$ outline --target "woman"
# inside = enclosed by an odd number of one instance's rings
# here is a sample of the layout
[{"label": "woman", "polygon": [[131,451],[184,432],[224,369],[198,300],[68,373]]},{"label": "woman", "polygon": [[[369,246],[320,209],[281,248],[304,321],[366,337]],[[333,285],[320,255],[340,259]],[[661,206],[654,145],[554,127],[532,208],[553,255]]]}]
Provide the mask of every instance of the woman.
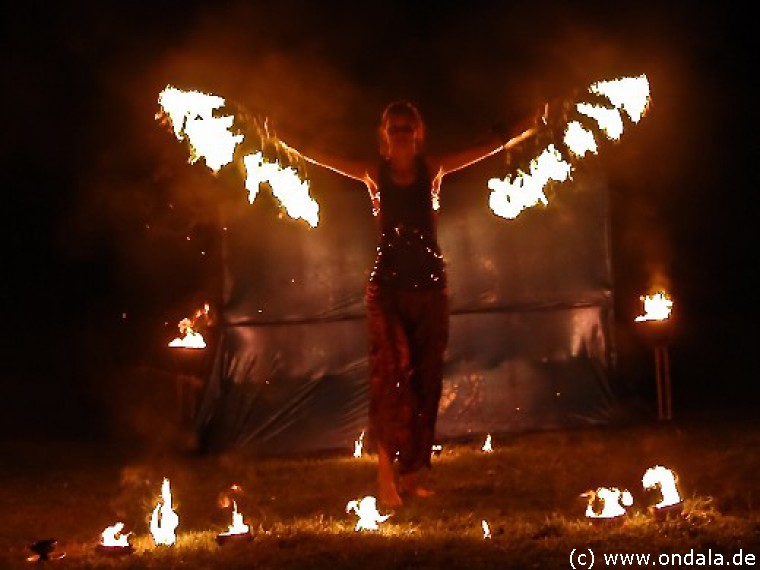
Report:
[{"label": "woman", "polygon": [[[433,493],[424,483],[423,476],[429,468],[442,382],[443,359],[448,337],[448,300],[445,264],[437,241],[436,218],[438,194],[443,177],[514,145],[533,133],[532,128],[509,141],[499,138],[463,151],[435,157],[423,154],[424,124],[416,107],[409,102],[393,102],[384,110],[379,130],[381,159],[379,163],[347,160],[310,153],[304,159],[364,183],[368,189],[379,224],[380,233],[376,259],[366,290],[366,302],[369,331],[370,403],[368,439],[375,444],[378,455],[378,499],[386,508],[403,504],[402,496],[425,497]],[[398,459],[398,484],[394,472],[394,458]]]}]

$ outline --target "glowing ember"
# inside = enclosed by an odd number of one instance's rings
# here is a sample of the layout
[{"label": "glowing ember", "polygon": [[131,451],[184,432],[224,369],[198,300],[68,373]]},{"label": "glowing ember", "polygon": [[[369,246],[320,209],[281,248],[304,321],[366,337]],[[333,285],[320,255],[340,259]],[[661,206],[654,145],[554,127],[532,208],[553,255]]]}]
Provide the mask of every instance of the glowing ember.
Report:
[{"label": "glowing ember", "polygon": [[117,522],[115,525],[107,527],[101,534],[101,545],[111,547],[130,547],[128,539],[130,533],[122,534],[121,532],[125,525],[121,522]]},{"label": "glowing ember", "polygon": [[232,524],[228,527],[228,531],[219,535],[222,536],[228,536],[245,534],[249,532],[249,525],[245,524],[243,519],[243,515],[238,512],[236,503],[234,500],[233,503]]},{"label": "glowing ember", "polygon": [[[588,498],[588,503],[585,515],[589,518],[612,518],[621,516],[626,513],[625,508],[633,505],[633,497],[629,491],[612,488],[601,487],[593,491],[588,491],[580,496]],[[601,502],[601,510],[598,509]]]},{"label": "glowing ember", "polygon": [[377,510],[375,497],[367,496],[362,499],[349,501],[346,506],[346,513],[353,511],[359,518],[354,531],[367,530],[379,530],[378,524],[387,520],[392,515],[381,515]]},{"label": "glowing ember", "polygon": [[493,451],[492,444],[492,439],[490,434],[487,434],[486,438],[482,447],[481,448],[482,452],[489,453]]},{"label": "glowing ember", "polygon": [[491,537],[491,533],[490,528],[486,520],[482,520],[481,524],[483,532],[483,538],[486,539],[490,539]]},{"label": "glowing ember", "polygon": [[548,204],[544,189],[550,181],[564,181],[570,177],[571,165],[563,160],[558,150],[551,143],[539,156],[531,161],[528,173],[519,171],[512,181],[509,176],[503,179],[493,178],[488,181],[488,188],[492,191],[489,200],[489,205],[494,213],[505,218],[514,219],[525,209],[539,203]]},{"label": "glowing ember", "polygon": [[654,506],[657,508],[663,508],[678,504],[682,501],[677,488],[677,477],[673,471],[660,465],[647,469],[642,479],[643,486],[647,489],[659,486],[662,497],[661,501]]},{"label": "glowing ember", "polygon": [[196,324],[201,317],[208,317],[209,305],[205,304],[203,309],[199,309],[193,319],[187,318],[183,319],[178,323],[179,333],[180,336],[172,340],[168,345],[170,347],[176,347],[198,349],[202,349],[206,347],[204,336],[195,330]]},{"label": "glowing ember", "polygon": [[665,292],[659,292],[652,296],[646,296],[640,297],[644,305],[645,314],[634,318],[637,322],[653,320],[664,320],[669,318],[673,304],[673,301],[669,298]]},{"label": "glowing ember", "polygon": [[172,498],[169,480],[165,478],[162,485],[161,500],[156,506],[152,512],[150,523],[150,531],[156,545],[173,545],[176,540],[175,531],[179,523],[179,518],[172,506]]},{"label": "glowing ember", "polygon": [[359,437],[359,439],[354,442],[354,451],[353,455],[356,459],[362,457],[363,445],[363,439],[366,432],[362,431]]},{"label": "glowing ember", "polygon": [[249,193],[248,201],[252,204],[258,193],[260,184],[267,183],[290,217],[297,219],[304,219],[313,227],[317,227],[319,219],[318,215],[319,207],[317,203],[309,194],[309,181],[300,179],[297,170],[291,167],[283,167],[276,161],[272,162],[266,161],[260,151],[243,157],[246,174],[245,187]]},{"label": "glowing ember", "polygon": [[234,121],[234,116],[215,117],[213,112],[226,104],[224,98],[195,91],[183,91],[168,85],[160,94],[158,101],[164,113],[168,117],[177,140],[187,139],[191,148],[190,164],[202,157],[207,165],[214,173],[233,160],[235,147],[245,138],[242,134],[233,134],[230,130]]}]

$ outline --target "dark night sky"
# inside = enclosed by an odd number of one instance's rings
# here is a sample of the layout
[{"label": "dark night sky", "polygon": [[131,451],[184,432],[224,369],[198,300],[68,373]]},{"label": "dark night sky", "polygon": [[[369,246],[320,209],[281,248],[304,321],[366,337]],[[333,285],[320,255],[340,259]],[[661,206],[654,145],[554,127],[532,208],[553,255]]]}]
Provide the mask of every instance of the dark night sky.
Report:
[{"label": "dark night sky", "polygon": [[[703,394],[750,394],[758,371],[752,353],[758,343],[752,230],[758,174],[753,161],[756,135],[748,78],[754,66],[746,16],[691,7],[687,10],[629,3],[503,2],[408,7],[404,2],[335,5],[303,2],[188,2],[138,3],[77,3],[38,10],[31,2],[3,15],[3,137],[5,277],[4,309],[7,409],[61,407],[54,429],[67,432],[66,416],[97,407],[89,389],[108,369],[132,357],[127,348],[115,356],[104,355],[113,336],[130,337],[121,314],[127,312],[135,328],[151,322],[160,337],[193,301],[208,268],[189,252],[183,236],[192,235],[201,248],[208,216],[172,191],[182,183],[192,188],[198,169],[174,169],[182,150],[154,122],[157,93],[169,82],[218,93],[266,115],[300,140],[347,154],[369,154],[374,148],[373,130],[384,103],[401,97],[416,101],[427,119],[431,151],[449,149],[476,139],[496,121],[517,122],[532,113],[543,101],[601,77],[647,72],[652,86],[653,108],[637,130],[607,157],[612,204],[613,250],[619,317],[627,322],[639,309],[638,294],[661,278],[675,295],[684,332],[674,353],[684,381]],[[144,224],[164,232],[146,247]],[[6,431],[18,426],[19,413],[4,414]],[[146,250],[163,254],[146,262]],[[132,347],[149,340],[129,338]]]}]

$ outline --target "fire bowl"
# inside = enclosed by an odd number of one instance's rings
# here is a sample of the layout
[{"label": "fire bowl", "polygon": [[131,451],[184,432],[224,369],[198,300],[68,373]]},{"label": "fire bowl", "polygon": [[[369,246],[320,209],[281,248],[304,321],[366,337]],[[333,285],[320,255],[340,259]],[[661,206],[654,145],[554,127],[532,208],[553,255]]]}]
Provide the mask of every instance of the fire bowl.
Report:
[{"label": "fire bowl", "polygon": [[655,507],[650,507],[654,520],[658,522],[662,522],[682,517],[683,511],[683,502],[680,502],[673,505],[659,508]]},{"label": "fire bowl", "polygon": [[625,515],[620,515],[613,517],[587,517],[587,520],[591,526],[602,528],[613,528],[621,526],[624,524],[626,518]]},{"label": "fire bowl", "polygon": [[636,332],[645,343],[651,346],[662,346],[670,343],[674,334],[674,329],[673,318],[659,320],[652,320],[637,322],[633,323]]},{"label": "fire bowl", "polygon": [[216,538],[216,542],[221,546],[228,544],[234,544],[247,543],[253,541],[253,535],[249,532],[244,533],[232,534],[224,533],[218,534]]},{"label": "fire bowl", "polygon": [[109,546],[101,544],[98,544],[97,548],[97,552],[103,555],[116,557],[120,556],[129,555],[134,553],[134,547],[130,545],[126,546]]}]

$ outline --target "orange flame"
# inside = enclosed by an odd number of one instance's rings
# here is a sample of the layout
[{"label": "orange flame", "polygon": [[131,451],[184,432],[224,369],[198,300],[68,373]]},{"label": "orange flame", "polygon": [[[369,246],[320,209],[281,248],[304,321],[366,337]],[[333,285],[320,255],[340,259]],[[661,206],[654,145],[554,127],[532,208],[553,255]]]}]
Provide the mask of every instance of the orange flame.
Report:
[{"label": "orange flame", "polygon": [[654,506],[657,508],[662,508],[674,505],[680,503],[682,500],[677,488],[677,476],[673,471],[660,465],[647,469],[642,479],[643,486],[647,489],[659,486],[662,497],[661,501]]},{"label": "orange flame", "polygon": [[363,448],[363,439],[366,432],[362,431],[359,437],[359,439],[354,442],[354,450],[353,457],[358,458],[362,458]]},{"label": "orange flame", "polygon": [[636,322],[655,320],[664,320],[669,318],[673,306],[673,302],[666,293],[661,291],[652,296],[641,296],[644,306],[645,314],[635,318]]},{"label": "orange flame", "polygon": [[376,507],[376,498],[372,496],[367,496],[361,499],[349,501],[346,506],[346,513],[353,511],[359,518],[355,527],[355,531],[366,530],[379,530],[378,524],[387,520],[392,515],[380,515]]},{"label": "orange flame", "polygon": [[177,347],[198,349],[202,349],[206,347],[206,343],[202,334],[194,330],[198,321],[202,317],[207,317],[209,312],[209,304],[205,303],[203,309],[198,310],[192,319],[188,318],[183,319],[178,323],[179,333],[180,336],[172,340],[168,345],[170,347]]},{"label": "orange flame", "polygon": [[128,539],[130,533],[122,534],[121,532],[125,525],[121,522],[117,522],[115,525],[107,527],[101,534],[101,543],[103,546],[116,547],[130,547]]},{"label": "orange flame", "polygon": [[169,479],[164,478],[162,486],[161,501],[157,504],[152,512],[150,523],[150,531],[156,545],[173,545],[176,541],[176,536],[175,532],[179,522],[179,518],[172,506],[172,498]]},{"label": "orange flame", "polygon": [[[630,507],[633,503],[633,497],[629,491],[612,488],[601,487],[594,490],[588,491],[580,496],[588,498],[588,503],[585,514],[589,518],[612,518],[624,515],[626,512],[625,507]],[[602,508],[599,512],[595,507],[600,501],[602,504]]]},{"label": "orange flame", "polygon": [[243,515],[238,512],[236,503],[234,500],[233,503],[232,524],[228,526],[228,531],[221,533],[221,536],[227,536],[245,534],[249,532],[249,525],[245,524],[243,519]]}]

